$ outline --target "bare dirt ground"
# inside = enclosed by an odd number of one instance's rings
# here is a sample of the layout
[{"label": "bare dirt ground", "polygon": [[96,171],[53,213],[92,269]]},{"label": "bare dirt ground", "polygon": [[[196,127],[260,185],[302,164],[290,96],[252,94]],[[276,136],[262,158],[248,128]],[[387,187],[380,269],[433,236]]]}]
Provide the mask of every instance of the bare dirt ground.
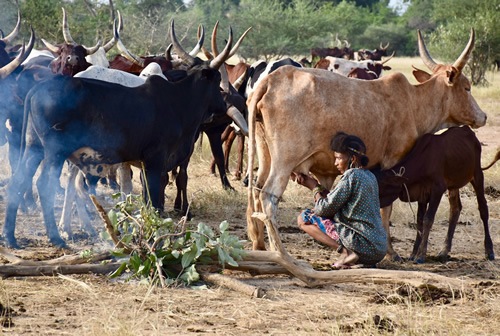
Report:
[{"label": "bare dirt ground", "polygon": [[[71,275],[51,277],[19,277],[0,280],[0,320],[2,333],[10,335],[208,335],[216,334],[233,335],[300,335],[304,334],[325,335],[498,335],[500,328],[500,264],[498,260],[488,261],[484,259],[483,230],[472,188],[466,187],[460,192],[464,207],[455,236],[450,261],[442,263],[433,258],[440,251],[447,229],[447,201],[444,197],[430,236],[428,259],[425,264],[382,262],[377,267],[381,270],[427,271],[463,281],[462,288],[418,288],[403,284],[343,283],[310,288],[295,278],[283,275],[251,276],[245,273],[225,271],[228,275],[266,290],[266,297],[258,299],[224,288],[200,282],[192,287],[157,288],[136,282],[124,282],[97,275]],[[202,222],[215,226],[227,219],[234,234],[246,240],[246,190],[239,181],[233,181],[235,192],[223,192],[218,178],[208,175],[209,156],[198,148],[190,170],[190,194],[200,191],[193,199],[193,225]],[[316,269],[327,270],[337,254],[317,243],[298,231],[294,218],[302,208],[311,205],[310,193],[291,182],[280,204],[279,220],[281,236],[288,251],[296,257],[310,262]],[[70,250],[57,250],[48,244],[41,214],[38,209],[30,214],[19,213],[16,234],[24,249],[12,252],[25,259],[43,260],[90,249],[97,251],[111,248],[110,244],[98,238],[91,238],[82,233],[77,235],[78,239],[69,243]],[[396,203],[391,231],[395,241],[394,247],[404,257],[409,256],[416,233],[413,222],[417,204]],[[490,229],[494,245],[497,249],[500,244],[500,163],[485,173],[490,213]],[[483,165],[489,162],[500,145],[500,113],[493,113],[486,126],[478,130],[477,135],[483,143]],[[4,146],[0,151],[2,166],[0,180],[5,181],[9,178],[6,151]],[[110,190],[102,186],[98,191],[99,199],[107,208],[112,206],[109,199]],[[5,185],[0,188],[0,218],[5,218]],[[172,208],[175,186],[168,186],[167,210]],[[103,230],[103,223],[96,217],[93,223],[97,231]],[[63,197],[58,196],[58,216]],[[78,220],[74,218],[74,227],[78,233]]]}]

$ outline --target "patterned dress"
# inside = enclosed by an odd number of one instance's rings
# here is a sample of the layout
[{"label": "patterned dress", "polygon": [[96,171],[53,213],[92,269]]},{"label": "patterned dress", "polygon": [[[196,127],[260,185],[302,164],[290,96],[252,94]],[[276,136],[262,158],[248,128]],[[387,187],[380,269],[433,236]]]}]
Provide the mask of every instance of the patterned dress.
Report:
[{"label": "patterned dress", "polygon": [[316,203],[313,211],[315,215],[333,220],[341,244],[359,255],[359,263],[368,264],[375,264],[383,259],[387,250],[387,236],[381,220],[377,181],[375,177],[370,171],[365,169],[354,168],[346,171],[332,191],[324,198],[320,198]]}]

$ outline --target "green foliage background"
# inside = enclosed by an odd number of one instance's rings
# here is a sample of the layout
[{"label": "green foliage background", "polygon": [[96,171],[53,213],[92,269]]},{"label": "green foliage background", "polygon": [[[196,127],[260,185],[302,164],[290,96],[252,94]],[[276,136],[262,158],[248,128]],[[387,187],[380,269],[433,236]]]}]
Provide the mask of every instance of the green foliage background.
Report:
[{"label": "green foliage background", "polygon": [[[421,29],[429,42],[430,51],[435,58],[446,61],[453,61],[461,51],[467,40],[471,26],[475,29],[477,40],[470,71],[474,83],[480,84],[484,81],[484,70],[500,57],[500,0],[400,0],[400,4],[408,5],[404,14],[388,6],[390,0],[193,0],[185,2],[181,0],[19,0],[23,22],[23,34],[27,38],[29,25],[33,26],[39,38],[43,38],[53,43],[59,43],[63,40],[61,31],[62,7],[66,8],[72,36],[79,44],[94,45],[99,38],[106,42],[112,35],[112,23],[118,9],[124,18],[124,28],[120,36],[129,49],[139,55],[163,53],[169,43],[168,34],[169,21],[174,17],[181,42],[189,48],[195,44],[198,24],[203,24],[209,34],[216,21],[220,21],[218,44],[223,45],[227,35],[227,30],[230,25],[238,36],[250,26],[254,28],[240,48],[239,53],[248,60],[285,56],[309,57],[311,47],[336,47],[336,36],[356,50],[363,48],[372,49],[390,42],[389,52],[396,51],[397,56],[417,56],[416,29]],[[16,22],[16,0],[0,0],[2,11],[0,15],[0,28],[8,34]]]}]

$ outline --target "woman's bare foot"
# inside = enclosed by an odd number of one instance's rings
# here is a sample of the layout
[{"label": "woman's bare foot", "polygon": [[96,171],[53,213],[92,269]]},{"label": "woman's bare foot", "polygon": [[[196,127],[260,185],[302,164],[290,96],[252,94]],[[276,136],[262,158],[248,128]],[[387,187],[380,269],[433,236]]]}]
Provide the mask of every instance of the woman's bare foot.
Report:
[{"label": "woman's bare foot", "polygon": [[343,246],[340,257],[337,260],[332,266],[337,269],[344,269],[349,268],[352,266],[354,266],[359,259],[359,257],[356,253],[351,251],[344,247]]}]

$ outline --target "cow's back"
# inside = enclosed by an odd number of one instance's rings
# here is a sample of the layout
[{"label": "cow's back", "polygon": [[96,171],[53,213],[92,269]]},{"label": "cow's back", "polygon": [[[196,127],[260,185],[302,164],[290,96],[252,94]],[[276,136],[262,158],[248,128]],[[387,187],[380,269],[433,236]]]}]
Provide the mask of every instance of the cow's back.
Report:
[{"label": "cow's back", "polygon": [[[407,89],[400,93],[394,92],[396,87],[412,87],[402,74],[393,74],[382,79],[371,81],[354,80],[319,69],[308,69],[285,66],[266,77],[249,99],[249,111],[253,109],[258,118],[262,118],[267,137],[272,137],[272,143],[279,143],[281,154],[288,151],[300,162],[309,159],[307,166],[301,167],[305,170],[315,166],[310,171],[324,175],[338,174],[333,164],[334,157],[329,145],[335,133],[341,131],[361,137],[367,146],[367,154],[370,159],[370,166],[380,164],[384,167],[393,166],[408,152],[417,136],[413,121],[413,117],[404,106],[413,102]],[[300,143],[290,143],[289,139],[301,138]],[[283,148],[286,143],[291,144],[289,148]],[[297,107],[303,107],[308,110],[297,110]]]}]

